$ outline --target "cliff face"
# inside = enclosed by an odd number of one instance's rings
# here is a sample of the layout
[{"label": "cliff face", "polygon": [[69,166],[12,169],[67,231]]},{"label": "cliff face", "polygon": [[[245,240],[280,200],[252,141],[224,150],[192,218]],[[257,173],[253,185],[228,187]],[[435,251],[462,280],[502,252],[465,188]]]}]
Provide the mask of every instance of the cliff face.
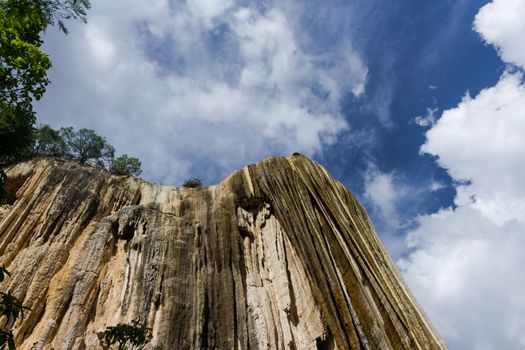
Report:
[{"label": "cliff face", "polygon": [[332,179],[322,167],[301,155],[287,158],[271,158],[238,171],[216,186],[192,189],[154,185],[135,178],[114,176],[102,170],[60,160],[44,159],[20,164],[7,170],[11,193],[16,202],[0,221],[0,265],[5,264],[13,276],[1,285],[32,308],[14,324],[19,349],[100,349],[98,334],[116,323],[138,320],[152,327],[154,337],[148,348],[182,349],[444,349],[443,345],[406,288],[372,226],[364,209],[342,185]]}]

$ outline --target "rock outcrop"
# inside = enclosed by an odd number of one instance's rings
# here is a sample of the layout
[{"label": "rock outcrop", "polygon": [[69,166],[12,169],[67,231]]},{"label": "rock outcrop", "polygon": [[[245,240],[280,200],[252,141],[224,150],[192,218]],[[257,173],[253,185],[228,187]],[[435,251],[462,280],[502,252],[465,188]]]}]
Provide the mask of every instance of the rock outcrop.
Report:
[{"label": "rock outcrop", "polygon": [[134,320],[147,323],[154,333],[148,349],[445,349],[443,344],[412,297],[379,239],[364,209],[342,185],[330,177],[324,168],[301,155],[285,158],[270,158],[237,171],[218,185],[199,188],[180,188],[156,185],[131,177],[112,175],[103,170],[58,159],[41,159],[16,165],[7,170],[12,206],[0,221],[0,265],[4,264],[13,275],[2,286],[32,308],[13,327],[19,349],[100,349],[99,334],[109,326]]}]

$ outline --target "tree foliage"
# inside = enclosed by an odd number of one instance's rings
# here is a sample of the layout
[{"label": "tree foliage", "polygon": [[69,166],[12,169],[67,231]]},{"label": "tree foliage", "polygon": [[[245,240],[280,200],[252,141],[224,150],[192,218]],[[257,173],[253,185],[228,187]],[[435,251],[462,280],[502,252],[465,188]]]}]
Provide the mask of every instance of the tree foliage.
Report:
[{"label": "tree foliage", "polygon": [[116,158],[113,162],[110,168],[110,171],[115,174],[124,175],[132,175],[136,176],[140,175],[142,171],[141,168],[141,161],[137,158],[133,157],[129,157],[126,153],[121,156]]},{"label": "tree foliage", "polygon": [[0,1],[0,163],[6,164],[23,156],[30,149],[32,128],[35,121],[35,114],[32,107],[32,99],[39,100],[42,96],[49,81],[45,72],[51,67],[51,62],[47,56],[40,51],[41,40],[40,33],[47,25],[45,19],[39,9],[31,1]]},{"label": "tree foliage", "polygon": [[0,284],[4,280],[6,275],[9,276],[11,276],[7,269],[3,266],[1,267],[0,268]]},{"label": "tree foliage", "polygon": [[3,105],[0,101],[0,167],[3,167],[7,165],[26,158],[31,155],[33,137],[32,137],[34,117],[23,111],[18,109],[12,109]]},{"label": "tree foliage", "polygon": [[135,320],[130,324],[119,323],[117,326],[108,326],[104,333],[103,346],[104,349],[121,350],[137,350],[142,349],[149,343],[152,338],[151,329]]},{"label": "tree foliage", "polygon": [[34,136],[34,152],[36,155],[57,156],[63,156],[67,155],[68,149],[66,143],[58,131],[53,129],[48,125],[43,125],[40,127],[35,129]]},{"label": "tree foliage", "polygon": [[51,67],[51,62],[47,55],[40,51],[41,41],[40,34],[48,25],[45,16],[35,2],[27,0],[5,0],[0,2],[0,84],[2,91],[1,98],[2,103],[12,107],[17,107],[32,111],[31,104],[34,97],[38,101],[43,94],[49,81],[45,72]]},{"label": "tree foliage", "polygon": [[67,154],[82,164],[86,163],[91,164],[96,164],[101,166],[110,165],[114,157],[115,149],[101,136],[91,129],[82,128],[77,131],[71,127],[61,128],[59,133],[66,145],[67,149]]},{"label": "tree foliage", "polygon": [[31,152],[32,132],[36,118],[32,102],[41,99],[49,82],[47,71],[51,66],[51,61],[45,53],[41,52],[40,47],[42,43],[41,34],[49,25],[58,25],[61,30],[67,33],[67,29],[64,24],[64,20],[75,19],[86,21],[86,10],[90,7],[89,0],[0,0],[0,166],[4,165],[22,158]]},{"label": "tree foliage", "polygon": [[0,292],[0,314],[6,316],[10,320],[14,320],[21,316],[23,317],[23,313],[24,309],[29,310],[29,307],[23,306],[21,302],[15,297],[11,294],[9,292],[7,293]]},{"label": "tree foliage", "polygon": [[111,172],[121,175],[131,175],[138,176],[141,172],[141,161],[137,158],[129,156],[125,154],[115,159],[114,156],[115,150],[103,137],[99,135],[93,130],[84,128],[77,131],[73,127],[62,128],[58,131],[53,129],[48,125],[43,125],[35,129],[35,133],[34,155],[55,156],[61,156],[71,158],[83,163],[93,164],[107,167]]},{"label": "tree foliage", "polygon": [[[22,317],[24,310],[30,310],[30,308],[22,304],[18,299],[8,292],[9,293],[0,292],[0,315],[7,317],[7,325],[12,324],[17,318]],[[0,329],[0,349],[5,349],[14,350],[15,346],[14,337],[12,331],[5,326],[4,329]],[[6,276],[10,276],[10,274],[6,268],[3,265],[0,269],[0,282],[3,282]]]},{"label": "tree foliage", "polygon": [[14,338],[12,331],[8,330],[0,330],[0,349],[4,350],[5,349],[12,350],[16,349]]},{"label": "tree foliage", "polygon": [[90,0],[31,0],[31,2],[35,4],[45,19],[46,23],[53,26],[58,25],[59,29],[68,35],[68,30],[64,23],[66,20],[73,19],[79,20],[85,23],[87,16],[87,11],[90,7]]}]

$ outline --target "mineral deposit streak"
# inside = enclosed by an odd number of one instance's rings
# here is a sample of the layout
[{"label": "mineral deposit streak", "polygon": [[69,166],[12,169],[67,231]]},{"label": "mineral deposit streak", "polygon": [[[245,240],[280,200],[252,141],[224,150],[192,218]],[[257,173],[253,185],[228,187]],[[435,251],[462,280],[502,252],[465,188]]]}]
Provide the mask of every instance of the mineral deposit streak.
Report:
[{"label": "mineral deposit streak", "polygon": [[7,188],[12,207],[3,209],[0,224],[0,261],[13,275],[1,285],[2,291],[9,291],[31,308],[13,327],[19,349],[100,349],[100,339],[106,327],[135,320],[145,323],[152,329],[153,337],[147,349],[445,349],[444,345],[409,292],[377,235],[364,209],[348,191],[319,165],[302,155],[267,159],[239,170],[218,185],[198,188],[181,188],[155,185],[132,177],[112,175],[104,170],[60,159],[43,158],[9,167]]}]

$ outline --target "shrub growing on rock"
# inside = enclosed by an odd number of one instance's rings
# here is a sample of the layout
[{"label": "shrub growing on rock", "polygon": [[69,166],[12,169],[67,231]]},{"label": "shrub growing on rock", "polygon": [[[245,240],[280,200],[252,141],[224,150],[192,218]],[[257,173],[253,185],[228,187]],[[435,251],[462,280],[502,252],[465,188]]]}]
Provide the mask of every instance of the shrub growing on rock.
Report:
[{"label": "shrub growing on rock", "polygon": [[185,180],[183,184],[182,185],[183,187],[192,188],[197,188],[202,186],[202,182],[201,179],[197,178],[190,178],[186,180]]},{"label": "shrub growing on rock", "polygon": [[[30,310],[30,308],[22,304],[18,299],[8,292],[9,293],[0,292],[0,316],[5,316],[7,320],[7,324],[4,329],[0,329],[0,349],[14,350],[15,346],[14,337],[12,332],[8,326],[13,324],[15,320],[19,317],[23,317],[24,310]],[[10,276],[10,275],[6,268],[2,266],[0,269],[0,282],[4,281],[5,275]]]},{"label": "shrub growing on rock", "polygon": [[107,327],[103,336],[102,347],[106,350],[138,350],[142,349],[151,341],[152,337],[151,329],[135,320],[130,324],[119,323],[119,325]]}]

